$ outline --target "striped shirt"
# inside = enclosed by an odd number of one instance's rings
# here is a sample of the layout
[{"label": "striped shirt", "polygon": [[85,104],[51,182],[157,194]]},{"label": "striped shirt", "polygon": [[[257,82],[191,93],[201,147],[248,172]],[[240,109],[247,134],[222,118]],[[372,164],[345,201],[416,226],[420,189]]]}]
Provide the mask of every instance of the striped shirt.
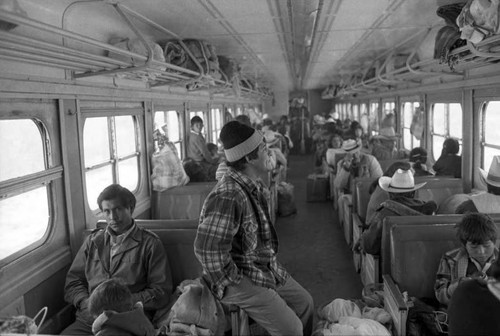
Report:
[{"label": "striped shirt", "polygon": [[200,221],[194,246],[196,256],[202,265],[205,274],[209,276],[212,284],[212,291],[219,299],[223,297],[225,288],[232,284],[238,284],[241,280],[243,275],[249,278],[254,285],[274,289],[285,283],[289,275],[282,265],[277,261],[278,243],[277,235],[271,221],[269,205],[269,196],[262,183],[254,181],[244,174],[233,169],[229,168],[226,174],[207,197],[203,206],[200,216]]}]

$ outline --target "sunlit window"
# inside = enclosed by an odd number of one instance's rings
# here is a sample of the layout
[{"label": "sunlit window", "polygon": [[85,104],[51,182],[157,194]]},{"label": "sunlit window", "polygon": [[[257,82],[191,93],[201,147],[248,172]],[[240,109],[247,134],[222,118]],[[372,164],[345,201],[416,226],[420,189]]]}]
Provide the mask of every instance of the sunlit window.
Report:
[{"label": "sunlit window", "polygon": [[352,119],[359,122],[360,121],[359,106],[358,104],[353,104],[352,107]]},{"label": "sunlit window", "polygon": [[34,179],[36,175],[46,170],[45,144],[49,142],[46,133],[42,124],[30,119],[22,119],[18,120],[0,120],[0,147],[2,151],[0,158],[0,185],[3,187],[7,181],[9,188],[3,188],[0,197],[0,261],[30,246],[38,246],[48,231],[50,224],[50,218],[49,203],[51,199],[48,192],[50,176],[44,176]]},{"label": "sunlit window", "polygon": [[211,136],[212,134],[210,141],[215,144],[217,144],[218,137],[223,125],[222,110],[219,108],[212,108],[211,111],[211,128],[212,126],[211,132]]},{"label": "sunlit window", "polygon": [[155,140],[160,148],[163,147],[162,140],[167,140],[171,142],[176,146],[177,152],[182,160],[183,153],[182,149],[183,137],[182,126],[180,122],[180,116],[178,110],[168,110],[166,111],[156,111],[154,116],[155,130],[155,135],[162,139]]},{"label": "sunlit window", "polygon": [[99,194],[105,187],[113,183],[118,183],[130,190],[134,191],[138,188],[139,178],[139,156],[135,121],[132,116],[117,116],[113,117],[95,117],[85,119],[83,136],[84,148],[84,157],[87,199],[90,208],[94,210],[98,208],[96,201]]},{"label": "sunlit window", "polygon": [[242,106],[237,106],[236,109],[236,116],[241,115],[243,112],[242,108],[240,107]]},{"label": "sunlit window", "polygon": [[489,101],[483,105],[483,112],[482,125],[483,129],[481,142],[482,152],[482,165],[483,169],[488,170],[495,155],[500,155],[500,133],[499,129],[500,121],[500,101]]},{"label": "sunlit window", "polygon": [[369,106],[370,106],[369,111],[369,126],[371,134],[371,135],[375,135],[378,134],[379,127],[378,118],[378,109],[379,105],[378,102],[371,102]]},{"label": "sunlit window", "polygon": [[420,104],[419,102],[405,102],[402,106],[402,116],[403,122],[402,127],[403,141],[403,145],[404,149],[410,150],[416,147],[420,147],[420,141],[416,137],[411,134],[411,126],[414,115],[418,108],[419,108]]},{"label": "sunlit window", "polygon": [[455,138],[459,141],[460,147],[459,156],[461,152],[462,136],[462,111],[461,104],[457,103],[435,103],[432,107],[432,129],[431,134],[432,148],[431,148],[434,160],[437,160],[440,156],[445,139],[451,137]]}]

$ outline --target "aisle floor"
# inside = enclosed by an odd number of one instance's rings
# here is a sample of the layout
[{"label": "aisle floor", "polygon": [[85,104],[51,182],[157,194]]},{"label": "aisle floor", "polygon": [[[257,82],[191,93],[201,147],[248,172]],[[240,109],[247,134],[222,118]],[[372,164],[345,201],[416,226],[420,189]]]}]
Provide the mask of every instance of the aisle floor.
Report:
[{"label": "aisle floor", "polygon": [[348,247],[331,202],[306,203],[306,175],[312,172],[312,156],[289,156],[290,165],[287,180],[295,186],[295,200],[298,210],[297,214],[287,217],[278,217],[276,224],[280,245],[278,256],[280,261],[300,284],[312,294],[316,308],[323,306],[336,298],[353,299],[361,297],[362,286],[359,274],[355,272],[352,257],[352,253]]}]

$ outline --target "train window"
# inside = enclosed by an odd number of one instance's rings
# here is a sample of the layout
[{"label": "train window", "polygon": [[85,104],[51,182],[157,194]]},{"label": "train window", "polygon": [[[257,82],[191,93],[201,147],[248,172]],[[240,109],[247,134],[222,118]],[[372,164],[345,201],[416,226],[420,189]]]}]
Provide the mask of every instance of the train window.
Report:
[{"label": "train window", "polygon": [[181,150],[182,144],[182,130],[180,122],[179,113],[177,110],[168,110],[166,111],[156,111],[154,118],[155,127],[158,131],[167,136],[168,140],[174,144],[181,159],[183,158],[183,151]]},{"label": "train window", "polygon": [[[46,170],[45,146],[48,142],[47,134],[43,126],[40,122],[29,119],[20,119],[18,120],[0,120],[0,148],[2,148],[2,155],[0,155],[0,182],[7,182],[9,187],[4,189],[7,193],[2,193],[0,200],[0,229],[2,233],[0,237],[0,261],[16,253],[41,240],[47,232],[50,224],[49,199],[48,184],[52,177],[35,175]],[[11,146],[14,142],[17,146]]]},{"label": "train window", "polygon": [[[441,154],[443,144],[445,139],[449,137],[453,137],[457,139],[461,145],[462,141],[462,111],[461,104],[457,103],[435,103],[432,107],[432,128],[431,137],[432,151],[434,160],[437,160]],[[460,147],[459,155],[461,151],[461,146]]]},{"label": "train window", "polygon": [[346,107],[346,118],[352,119],[351,120],[351,122],[353,117],[352,114],[352,107],[351,103],[347,103],[345,109]]},{"label": "train window", "polygon": [[482,144],[483,155],[482,156],[482,167],[487,170],[490,166],[494,155],[500,155],[500,134],[497,129],[498,125],[500,125],[500,101],[488,101],[483,107],[483,129],[482,136],[483,138],[481,142]]},{"label": "train window", "polygon": [[212,108],[211,111],[211,130],[212,134],[211,138],[211,142],[217,144],[218,137],[223,125],[222,110],[221,108]]},{"label": "train window", "polygon": [[236,116],[238,116],[242,114],[243,114],[243,112],[241,106],[237,106],[236,109]]},{"label": "train window", "polygon": [[393,101],[385,101],[383,105],[383,112],[384,116],[391,113],[395,113],[395,102]]},{"label": "train window", "polygon": [[353,104],[352,107],[352,119],[358,121],[359,123],[360,119],[359,106],[358,104]]},{"label": "train window", "polygon": [[115,116],[113,117],[93,117],[85,119],[83,136],[84,146],[84,159],[86,172],[85,176],[86,182],[87,199],[89,203],[89,207],[93,210],[97,209],[95,202],[100,192],[108,185],[114,183],[118,183],[132,191],[137,190],[139,179],[139,165],[137,145],[137,134],[134,117],[130,116]]},{"label": "train window", "polygon": [[403,122],[402,126],[403,142],[403,148],[409,150],[420,146],[420,141],[418,140],[411,134],[410,129],[413,117],[415,111],[419,108],[420,104],[419,102],[405,102],[402,106],[402,116]]},{"label": "train window", "polygon": [[370,106],[369,111],[369,122],[371,134],[372,135],[378,134],[379,125],[378,122],[378,106],[379,106],[378,102],[371,102],[369,106]]}]

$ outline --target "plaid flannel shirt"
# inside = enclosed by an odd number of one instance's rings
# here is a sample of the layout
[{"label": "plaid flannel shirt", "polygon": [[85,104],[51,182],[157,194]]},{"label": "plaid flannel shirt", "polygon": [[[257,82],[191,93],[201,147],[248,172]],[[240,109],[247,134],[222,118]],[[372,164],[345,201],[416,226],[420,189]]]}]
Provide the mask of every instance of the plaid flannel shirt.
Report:
[{"label": "plaid flannel shirt", "polygon": [[249,278],[255,285],[274,289],[285,283],[289,275],[282,265],[277,261],[278,243],[276,232],[270,220],[269,195],[261,183],[255,182],[245,175],[229,167],[227,172],[211,193],[207,196],[200,215],[200,221],[194,246],[196,256],[202,265],[205,274],[209,276],[212,284],[212,291],[219,299],[223,297],[225,288],[232,284],[238,284],[241,280],[243,275]]},{"label": "plaid flannel shirt", "polygon": [[[450,285],[459,282],[462,277],[470,277],[480,272],[482,272],[470,258],[465,247],[460,247],[444,254],[440,261],[439,267],[436,275],[436,279],[434,287],[436,297],[438,301],[445,305],[449,304],[451,297],[448,289]],[[488,260],[492,263],[498,256],[499,250],[495,248],[493,256]],[[491,266],[486,272],[487,276],[491,275]]]}]

